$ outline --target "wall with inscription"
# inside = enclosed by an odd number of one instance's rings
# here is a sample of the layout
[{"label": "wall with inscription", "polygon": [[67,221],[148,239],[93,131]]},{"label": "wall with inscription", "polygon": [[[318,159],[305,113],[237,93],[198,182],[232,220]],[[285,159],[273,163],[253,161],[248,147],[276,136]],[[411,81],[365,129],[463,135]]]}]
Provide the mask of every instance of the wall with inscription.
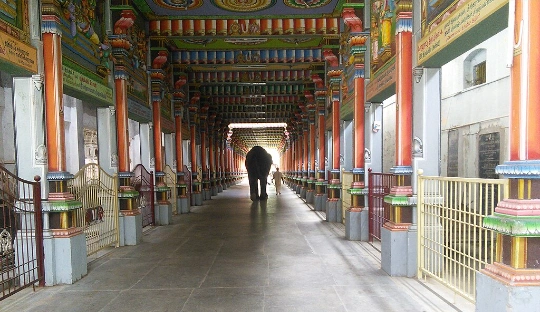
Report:
[{"label": "wall with inscription", "polygon": [[[506,30],[486,40],[482,43],[441,67],[441,172],[442,176],[479,177],[491,178],[498,177],[493,171],[495,165],[508,159],[507,147],[508,143],[510,92],[510,83],[509,70],[506,66],[506,60],[500,48],[506,45]],[[486,49],[486,83],[476,86],[465,88],[463,77],[465,59],[472,53],[479,48]],[[488,137],[498,139],[489,144],[485,141]]]}]

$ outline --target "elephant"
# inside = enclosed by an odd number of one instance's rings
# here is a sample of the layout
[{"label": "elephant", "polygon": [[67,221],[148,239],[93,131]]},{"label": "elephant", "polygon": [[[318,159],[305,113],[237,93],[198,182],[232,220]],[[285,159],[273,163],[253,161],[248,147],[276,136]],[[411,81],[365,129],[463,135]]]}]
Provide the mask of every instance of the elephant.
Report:
[{"label": "elephant", "polygon": [[[254,146],[246,155],[245,162],[245,166],[247,170],[250,189],[250,197],[252,201],[259,199],[266,200],[268,196],[266,191],[267,179],[272,163],[272,157],[265,149],[260,146]],[[259,193],[258,182],[260,185],[260,196]]]}]

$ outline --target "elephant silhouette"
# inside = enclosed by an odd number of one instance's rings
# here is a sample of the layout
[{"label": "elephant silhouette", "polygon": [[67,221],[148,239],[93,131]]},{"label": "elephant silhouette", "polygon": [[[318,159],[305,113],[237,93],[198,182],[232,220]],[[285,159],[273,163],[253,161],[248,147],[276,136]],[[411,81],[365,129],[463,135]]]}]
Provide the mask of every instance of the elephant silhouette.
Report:
[{"label": "elephant silhouette", "polygon": [[[245,165],[247,170],[250,189],[250,197],[252,201],[259,199],[267,199],[268,197],[266,190],[267,183],[267,179],[272,163],[272,157],[265,149],[260,146],[255,146],[246,154]],[[258,183],[260,186],[260,196],[259,193],[259,188]]]}]

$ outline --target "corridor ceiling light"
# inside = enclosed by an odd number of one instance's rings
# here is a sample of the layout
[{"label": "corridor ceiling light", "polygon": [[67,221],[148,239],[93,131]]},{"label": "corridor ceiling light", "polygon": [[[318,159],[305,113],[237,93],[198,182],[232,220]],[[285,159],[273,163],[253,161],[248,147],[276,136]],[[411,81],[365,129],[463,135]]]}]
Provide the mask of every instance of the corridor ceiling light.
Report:
[{"label": "corridor ceiling light", "polygon": [[285,128],[287,127],[287,123],[232,123],[228,125],[229,129],[239,129],[243,128],[244,129],[265,128],[277,128],[281,127]]}]

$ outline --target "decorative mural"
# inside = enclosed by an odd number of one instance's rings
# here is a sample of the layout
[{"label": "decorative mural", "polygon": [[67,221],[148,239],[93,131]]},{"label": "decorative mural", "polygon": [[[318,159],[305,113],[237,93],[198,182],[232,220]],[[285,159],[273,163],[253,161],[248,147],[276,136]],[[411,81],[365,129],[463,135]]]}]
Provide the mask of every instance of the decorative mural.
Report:
[{"label": "decorative mural", "polygon": [[[422,36],[417,45],[417,64],[436,67],[441,65],[448,61],[437,53],[451,47],[456,39],[467,35],[468,32],[486,19],[490,19],[491,29],[482,31],[491,31],[498,28],[503,29],[506,25],[506,21],[501,20],[500,16],[492,16],[502,8],[508,4],[508,0],[491,0],[487,1],[483,0],[439,1],[422,0]],[[458,49],[463,45],[457,44],[452,49]]]},{"label": "decorative mural", "polygon": [[254,12],[269,8],[275,4],[277,0],[212,0],[212,3],[218,7],[229,11],[236,12]]},{"label": "decorative mural", "polygon": [[331,1],[332,0],[305,0],[307,1],[301,0],[284,0],[284,2],[287,6],[295,8],[308,8],[310,9],[324,6],[328,5]]},{"label": "decorative mural", "polygon": [[127,85],[128,99],[130,110],[130,114],[134,114],[133,119],[146,120],[151,115],[148,100],[148,85],[147,81],[148,77],[147,70],[149,66],[146,63],[148,47],[144,21],[143,19],[138,19],[134,11],[128,9],[124,6],[112,7],[113,34],[108,36],[113,48],[114,63],[115,67],[114,71],[115,77],[121,77],[127,80]]},{"label": "decorative mural", "polygon": [[422,36],[424,36],[427,31],[432,28],[433,25],[440,23],[444,19],[448,18],[449,15],[455,10],[457,5],[454,5],[460,0],[440,0],[436,1],[430,0],[422,0]]},{"label": "decorative mural", "polygon": [[3,22],[2,23],[2,30],[7,30],[7,26],[5,23],[16,27],[25,32],[29,31],[28,30],[28,18],[27,5],[26,1],[8,0],[4,0],[0,2],[0,18]]},{"label": "decorative mural", "polygon": [[168,9],[179,10],[186,10],[199,8],[203,3],[203,1],[201,0],[157,0],[154,2],[158,5]]},{"label": "decorative mural", "polygon": [[8,72],[25,74],[37,72],[37,50],[29,44],[30,40],[29,30],[29,15],[27,1],[4,0],[0,2],[0,66],[2,66],[3,70]]},{"label": "decorative mural", "polygon": [[82,0],[60,0],[58,3],[62,12],[61,21],[63,50],[63,54],[78,64],[105,77],[110,69],[108,63],[111,59],[111,47],[107,39],[104,35],[104,1]]},{"label": "decorative mural", "polygon": [[395,40],[396,18],[396,9],[395,0],[376,0],[371,2],[371,48],[370,52],[371,58],[371,71],[372,75],[376,75],[376,72],[383,67],[390,59],[394,57],[396,51]]}]

